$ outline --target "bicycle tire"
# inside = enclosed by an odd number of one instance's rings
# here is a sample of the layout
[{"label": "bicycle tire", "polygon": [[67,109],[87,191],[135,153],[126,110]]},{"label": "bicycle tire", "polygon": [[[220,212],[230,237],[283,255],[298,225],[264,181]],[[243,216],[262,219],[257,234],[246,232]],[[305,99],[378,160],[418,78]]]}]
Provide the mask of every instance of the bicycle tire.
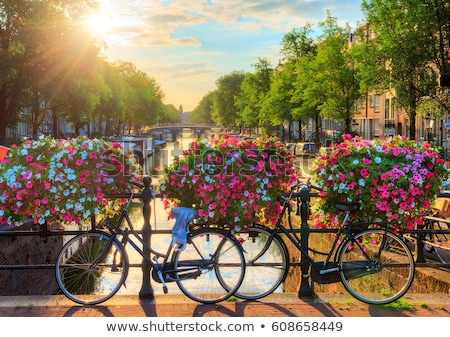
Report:
[{"label": "bicycle tire", "polygon": [[[338,263],[340,270],[340,274],[342,283],[346,289],[352,296],[361,301],[370,304],[385,304],[390,303],[400,298],[407,292],[413,281],[414,277],[415,266],[413,256],[410,250],[404,242],[395,234],[376,229],[369,229],[355,235],[353,238],[363,246],[361,248],[350,239],[344,245],[340,254]],[[386,235],[385,243],[382,248],[382,237]],[[376,255],[381,252],[379,261],[377,261]],[[366,259],[369,255],[370,260]]]},{"label": "bicycle tire", "polygon": [[[241,244],[244,250],[244,255],[246,263],[245,276],[243,281],[235,296],[242,299],[250,300],[254,300],[262,298],[274,292],[283,292],[282,283],[285,279],[288,272],[289,264],[289,255],[285,244],[281,237],[276,233],[271,239],[272,235],[271,231],[261,225],[257,225],[248,228],[236,234],[237,239]],[[270,244],[264,254],[258,257],[270,239]]]},{"label": "bicycle tire", "polygon": [[[448,259],[447,255],[450,255],[450,234],[442,233],[426,233],[424,243],[424,248],[429,252],[434,252],[441,263],[446,264]],[[427,228],[431,230],[449,230],[449,225],[446,223],[433,220],[427,220]],[[432,216],[436,218],[446,219],[446,217],[441,214],[433,214]],[[437,246],[427,245],[427,241],[439,245],[444,248],[435,247]],[[447,251],[447,253],[443,252]]]},{"label": "bicycle tire", "polygon": [[57,282],[62,293],[68,298],[77,303],[85,305],[93,305],[101,303],[109,299],[117,293],[122,285],[125,281],[128,273],[129,263],[127,254],[123,246],[117,239],[113,239],[112,243],[106,256],[100,263],[93,268],[93,264],[106,248],[112,235],[101,232],[90,232],[78,235],[68,241],[62,248],[57,257],[55,269]]},{"label": "bicycle tire", "polygon": [[173,264],[176,271],[175,276],[178,287],[186,296],[195,301],[206,304],[210,304],[220,302],[226,300],[234,294],[241,284],[245,273],[245,262],[241,246],[237,240],[227,231],[215,228],[201,228],[189,234],[188,243],[184,250],[175,252],[173,256]]}]

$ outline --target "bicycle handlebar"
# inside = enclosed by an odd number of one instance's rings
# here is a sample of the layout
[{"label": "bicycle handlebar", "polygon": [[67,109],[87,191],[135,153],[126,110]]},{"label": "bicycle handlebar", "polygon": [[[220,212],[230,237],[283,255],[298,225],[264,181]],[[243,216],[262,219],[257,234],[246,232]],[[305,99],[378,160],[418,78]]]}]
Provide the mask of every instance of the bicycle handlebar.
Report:
[{"label": "bicycle handlebar", "polygon": [[314,185],[308,180],[307,182],[298,182],[292,185],[291,186],[291,187],[296,188],[302,187],[303,186],[307,188],[311,191],[311,190],[315,190],[321,192],[319,191],[323,191],[323,189],[321,187]]},{"label": "bicycle handlebar", "polygon": [[302,182],[300,181],[292,185],[291,186],[292,190],[288,192],[283,193],[284,196],[290,199],[297,198],[308,198],[311,196],[315,196],[318,194],[312,191],[314,190],[319,192],[324,190],[321,187],[311,184],[309,180],[306,182]]},{"label": "bicycle handlebar", "polygon": [[145,187],[146,186],[138,182],[131,180],[129,180],[129,184],[130,183],[135,186],[139,188],[140,189],[144,189]]}]

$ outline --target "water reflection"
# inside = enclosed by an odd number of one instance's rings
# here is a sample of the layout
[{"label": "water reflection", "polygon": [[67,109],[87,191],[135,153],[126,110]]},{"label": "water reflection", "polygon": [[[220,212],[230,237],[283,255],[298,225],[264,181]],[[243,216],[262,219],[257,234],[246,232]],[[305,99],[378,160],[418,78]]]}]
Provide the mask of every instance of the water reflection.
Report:
[{"label": "water reflection", "polygon": [[183,151],[187,150],[192,142],[196,140],[196,138],[194,138],[192,133],[182,133],[175,142],[171,141],[168,141],[165,146],[157,146],[154,151],[152,157],[147,158],[147,174],[151,175],[155,179],[160,179],[163,173],[165,167],[171,164],[175,158],[181,155]]},{"label": "water reflection", "polygon": [[[184,133],[182,138],[180,135],[178,142],[167,142],[165,147],[157,147],[152,157],[148,158],[147,164],[148,170],[148,174],[152,176],[152,182],[154,186],[162,177],[165,167],[171,164],[174,158],[182,154],[195,139],[188,133]],[[168,213],[164,210],[161,199],[157,198],[151,202],[151,213],[150,222],[153,230],[160,230],[171,229],[176,221],[172,220],[168,220]],[[134,295],[138,294],[142,286],[142,280],[143,276],[141,267],[131,267],[128,276],[126,283],[126,287],[122,287],[118,294],[125,294]],[[154,234],[151,239],[152,248],[159,252],[165,253],[169,246],[171,239],[170,234]],[[144,223],[142,206],[144,205],[140,202],[135,202],[130,209],[130,217],[136,230],[141,230]],[[131,265],[142,264],[142,257],[128,244],[127,251]],[[176,283],[168,283],[169,294],[180,294],[181,292],[176,285]],[[162,284],[152,282],[152,286],[155,294],[163,294]]]}]

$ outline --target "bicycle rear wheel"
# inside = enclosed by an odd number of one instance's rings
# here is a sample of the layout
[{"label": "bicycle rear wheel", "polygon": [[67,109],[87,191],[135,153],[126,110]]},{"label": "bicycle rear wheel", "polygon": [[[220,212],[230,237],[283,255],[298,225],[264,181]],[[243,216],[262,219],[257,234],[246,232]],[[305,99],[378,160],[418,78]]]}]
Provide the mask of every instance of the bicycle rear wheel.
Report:
[{"label": "bicycle rear wheel", "polygon": [[285,279],[288,271],[289,263],[289,258],[288,251],[284,242],[278,234],[272,235],[271,231],[262,226],[252,226],[236,234],[236,237],[243,247],[246,264],[245,275],[243,282],[235,295],[240,298],[250,300],[260,299],[274,292],[278,291],[282,292],[281,284]]},{"label": "bicycle rear wheel", "polygon": [[[128,271],[128,257],[121,243],[115,238],[111,243],[112,245],[108,248],[108,245],[111,235],[100,232],[91,232],[78,235],[70,240],[64,245],[57,258],[56,263],[56,279],[62,293],[71,300],[79,304],[90,305],[98,304],[107,300],[117,293],[121,286],[125,281]],[[100,258],[104,253],[105,257]]]},{"label": "bicycle rear wheel", "polygon": [[344,286],[351,295],[363,302],[370,304],[386,304],[395,301],[405,294],[413,282],[415,266],[412,253],[403,241],[397,236],[389,232],[374,229],[361,232],[354,236],[356,243],[349,240],[344,244],[339,257],[339,262],[341,279]]},{"label": "bicycle rear wheel", "polygon": [[216,303],[225,300],[235,293],[241,284],[245,273],[245,262],[241,246],[237,240],[227,231],[210,228],[202,228],[191,233],[188,239],[188,243],[185,249],[174,254],[173,262],[176,273],[177,284],[180,289],[186,296],[195,301],[202,303]]},{"label": "bicycle rear wheel", "polygon": [[[434,252],[438,258],[441,263],[449,263],[450,251],[450,234],[442,233],[427,233],[425,236],[424,248],[429,252]],[[427,220],[428,229],[441,231],[445,230],[449,230],[449,223],[433,220]],[[437,218],[446,219],[444,215],[438,214],[433,214],[433,217]],[[433,245],[427,245],[427,241],[434,244],[440,246],[438,247]]]}]

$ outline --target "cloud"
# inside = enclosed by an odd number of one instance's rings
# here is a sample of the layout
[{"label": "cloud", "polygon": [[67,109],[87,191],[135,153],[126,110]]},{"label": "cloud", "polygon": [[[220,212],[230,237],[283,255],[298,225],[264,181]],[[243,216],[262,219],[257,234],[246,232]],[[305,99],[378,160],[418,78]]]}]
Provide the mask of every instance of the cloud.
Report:
[{"label": "cloud", "polygon": [[[174,46],[190,46],[197,47],[201,45],[201,36],[207,32],[197,28],[195,32],[199,35],[182,36],[188,27],[195,26],[199,27],[203,26],[207,27],[211,24],[219,25],[225,31],[238,31],[258,33],[265,29],[281,32],[289,32],[292,28],[303,26],[307,23],[316,24],[324,19],[326,14],[326,9],[330,9],[333,15],[339,18],[334,11],[343,14],[348,14],[347,10],[359,11],[359,7],[355,8],[354,1],[346,1],[324,0],[320,1],[264,0],[243,1],[239,0],[207,1],[189,0],[167,1],[118,1],[110,11],[110,15],[116,16],[116,24],[128,23],[113,30],[131,45],[147,47]],[[348,18],[345,22],[354,20],[352,18]]]},{"label": "cloud", "polygon": [[170,104],[178,105],[182,103],[186,111],[193,108],[207,92],[215,89],[215,81],[220,77],[235,71],[253,71],[252,65],[260,58],[266,58],[275,65],[281,57],[280,46],[283,36],[294,28],[302,27],[309,23],[315,26],[326,18],[327,8],[343,28],[348,21],[354,29],[358,19],[362,17],[360,9],[361,0],[190,0],[98,0],[106,13],[111,19],[112,23],[105,41],[109,47],[107,54],[110,59],[122,59],[133,63],[160,83]]}]

